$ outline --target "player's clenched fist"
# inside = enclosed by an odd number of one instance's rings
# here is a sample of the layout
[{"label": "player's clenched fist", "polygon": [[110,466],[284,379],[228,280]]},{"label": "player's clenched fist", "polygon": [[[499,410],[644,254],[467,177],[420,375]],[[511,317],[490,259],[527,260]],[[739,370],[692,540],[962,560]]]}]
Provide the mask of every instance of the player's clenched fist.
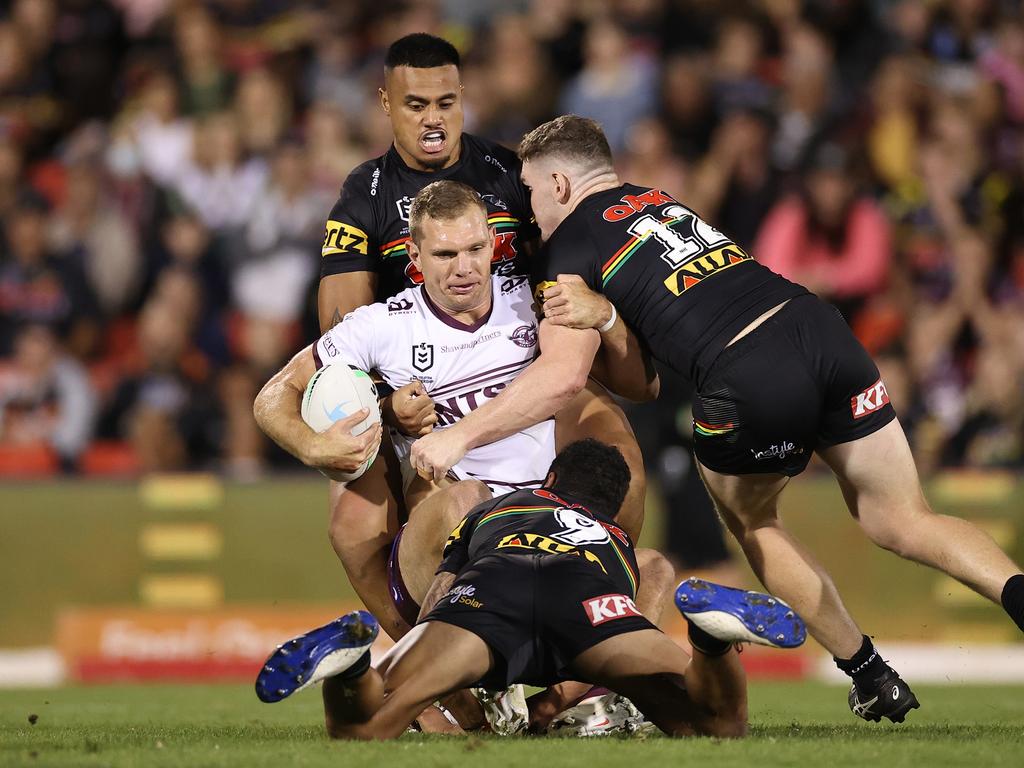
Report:
[{"label": "player's clenched fist", "polygon": [[433,400],[427,395],[422,383],[418,379],[396,390],[388,397],[381,400],[382,417],[387,425],[396,429],[403,434],[413,437],[421,437],[431,432],[437,419]]},{"label": "player's clenched fist", "polygon": [[325,431],[313,434],[303,458],[304,463],[314,468],[353,472],[361,467],[371,456],[375,455],[381,441],[381,427],[379,423],[375,423],[359,435],[352,435],[351,430],[368,416],[368,412],[365,408],[336,422]]},{"label": "player's clenched fist", "polygon": [[612,318],[612,305],[606,298],[590,289],[580,276],[572,274],[559,274],[555,285],[544,289],[543,298],[543,314],[552,324],[566,326],[579,329],[600,328]]},{"label": "player's clenched fist", "polygon": [[458,435],[457,430],[445,429],[425,435],[414,442],[411,447],[410,460],[411,465],[423,479],[439,482],[455,464],[465,456],[467,448]]}]

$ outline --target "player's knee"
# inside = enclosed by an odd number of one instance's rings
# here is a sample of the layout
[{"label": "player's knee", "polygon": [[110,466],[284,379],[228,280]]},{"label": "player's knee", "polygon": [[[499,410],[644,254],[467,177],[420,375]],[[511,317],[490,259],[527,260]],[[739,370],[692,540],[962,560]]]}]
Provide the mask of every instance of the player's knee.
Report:
[{"label": "player's knee", "polygon": [[923,503],[899,509],[887,509],[872,513],[862,509],[858,518],[862,529],[871,541],[878,546],[902,557],[910,557],[914,556],[922,540],[922,526],[926,526],[937,516]]},{"label": "player's knee", "polygon": [[451,495],[451,502],[447,506],[447,510],[456,522],[461,519],[475,506],[491,499],[492,495],[489,489],[483,482],[476,480],[462,480],[449,488]]}]

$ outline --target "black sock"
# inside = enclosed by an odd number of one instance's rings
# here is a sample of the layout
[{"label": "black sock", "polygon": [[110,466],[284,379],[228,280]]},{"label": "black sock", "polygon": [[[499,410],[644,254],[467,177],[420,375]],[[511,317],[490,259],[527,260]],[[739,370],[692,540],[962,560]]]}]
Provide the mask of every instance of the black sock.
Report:
[{"label": "black sock", "polygon": [[721,656],[725,654],[733,647],[731,642],[717,639],[693,623],[688,621],[688,630],[689,640],[694,649],[708,656]]},{"label": "black sock", "polygon": [[371,655],[368,649],[353,665],[339,675],[340,679],[347,681],[355,680],[364,674],[370,668],[371,660]]},{"label": "black sock", "polygon": [[862,645],[852,658],[846,659],[834,658],[837,667],[851,677],[855,683],[861,686],[873,682],[882,676],[889,668],[875,648],[869,637],[864,634]]},{"label": "black sock", "polygon": [[1022,631],[1024,631],[1024,574],[1018,574],[1009,578],[1003,588],[1001,595],[1001,604],[1006,612]]}]

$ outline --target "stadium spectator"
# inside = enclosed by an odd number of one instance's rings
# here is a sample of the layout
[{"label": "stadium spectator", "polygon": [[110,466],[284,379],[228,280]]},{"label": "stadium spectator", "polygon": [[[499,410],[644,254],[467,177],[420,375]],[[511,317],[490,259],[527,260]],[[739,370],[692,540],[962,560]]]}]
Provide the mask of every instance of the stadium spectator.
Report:
[{"label": "stadium spectator", "polygon": [[228,108],[234,84],[234,74],[227,70],[223,57],[222,33],[211,13],[199,3],[183,4],[174,16],[174,44],[178,57],[179,73],[184,112],[190,115],[204,115]]},{"label": "stadium spectator", "polygon": [[604,126],[614,151],[625,147],[627,133],[633,123],[653,113],[656,103],[656,73],[650,57],[632,50],[626,32],[612,19],[597,19],[587,30],[584,47],[584,66],[581,72],[566,84],[559,106],[561,112],[583,115],[597,120]]},{"label": "stadium spectator", "polygon": [[136,451],[143,471],[166,471],[209,466],[219,452],[219,417],[215,394],[210,389],[210,371],[206,359],[189,343],[190,325],[187,315],[179,314],[183,308],[166,298],[155,297],[146,303],[140,315],[138,333],[138,366],[118,386],[101,418],[101,432],[106,436],[117,438],[126,437]]},{"label": "stadium spectator", "polygon": [[60,255],[49,249],[46,239],[49,205],[43,197],[34,191],[24,190],[4,221],[4,229],[8,258],[0,263],[0,356],[10,354],[17,329],[25,322],[53,325],[75,356],[85,358],[94,351],[97,341],[97,309],[96,302],[81,268],[80,254],[76,252]]},{"label": "stadium spectator", "polygon": [[44,325],[27,325],[18,332],[14,340],[14,354],[7,362],[0,362],[0,444],[18,447],[45,445],[57,455],[61,468],[74,471],[78,458],[92,437],[97,408],[96,397],[84,368],[74,359],[62,351],[54,333]]},{"label": "stadium spectator", "polygon": [[845,150],[837,145],[829,143],[821,146],[815,152],[800,193],[783,200],[767,215],[753,251],[761,262],[777,273],[803,285],[838,307],[850,321],[870,296],[884,287],[891,256],[891,238],[889,225],[881,209],[873,200],[857,191],[852,164]]},{"label": "stadium spectator", "polygon": [[136,232],[120,209],[106,194],[102,169],[93,162],[81,162],[68,169],[65,198],[50,221],[50,241],[57,252],[79,252],[86,277],[103,315],[109,318],[117,315],[134,301],[142,276],[142,264]]}]

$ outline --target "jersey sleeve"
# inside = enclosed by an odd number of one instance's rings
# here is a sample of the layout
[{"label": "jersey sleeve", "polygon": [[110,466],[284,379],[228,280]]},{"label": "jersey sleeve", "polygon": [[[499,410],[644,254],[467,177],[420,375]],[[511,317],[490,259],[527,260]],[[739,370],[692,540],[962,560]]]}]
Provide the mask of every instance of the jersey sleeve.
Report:
[{"label": "jersey sleeve", "polygon": [[[575,222],[567,220],[540,250],[531,270],[534,289],[534,297],[538,304],[542,303],[543,290],[554,285],[559,274],[575,274],[580,276],[591,290],[599,293],[603,292],[599,262],[600,252],[588,230],[574,226]],[[572,228],[563,230],[567,223]]]},{"label": "jersey sleeve", "polygon": [[494,506],[494,501],[488,501],[476,507],[468,513],[450,534],[443,549],[441,564],[435,573],[447,572],[457,574],[469,562],[470,543],[475,526],[482,515]]},{"label": "jersey sleeve", "polygon": [[379,245],[371,202],[369,176],[360,168],[352,172],[344,183],[339,199],[332,209],[326,223],[324,239],[322,247],[321,278],[336,274],[355,272],[377,272],[379,263],[377,256]]},{"label": "jersey sleeve", "polygon": [[369,371],[377,367],[377,337],[375,331],[384,318],[379,310],[379,305],[368,305],[357,309],[344,317],[342,321],[334,326],[322,335],[313,346],[312,350],[317,370],[341,359],[363,371]]}]

